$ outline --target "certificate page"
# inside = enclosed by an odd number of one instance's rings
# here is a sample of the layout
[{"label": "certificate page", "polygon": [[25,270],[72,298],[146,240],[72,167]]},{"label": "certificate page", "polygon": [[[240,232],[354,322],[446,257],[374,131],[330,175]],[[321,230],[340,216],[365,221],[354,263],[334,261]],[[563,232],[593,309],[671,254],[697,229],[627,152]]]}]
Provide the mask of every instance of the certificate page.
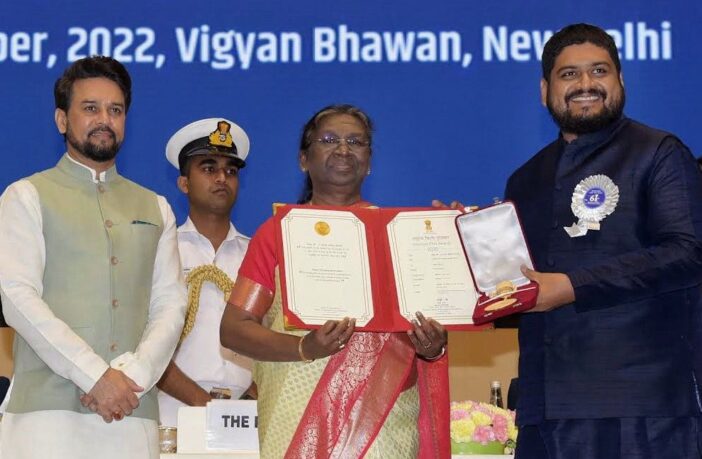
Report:
[{"label": "certificate page", "polygon": [[395,276],[397,293],[401,314],[408,320],[415,319],[415,312],[419,311],[445,325],[462,324],[472,324],[472,317],[477,298],[471,274],[458,235],[454,221],[459,212],[452,210],[401,212],[388,224],[387,229]]},{"label": "certificate page", "polygon": [[345,317],[356,318],[356,326],[365,326],[373,317],[373,305],[366,233],[363,222],[350,212],[314,209],[294,208],[281,221],[288,309],[308,325],[320,325],[329,320],[339,320]]}]

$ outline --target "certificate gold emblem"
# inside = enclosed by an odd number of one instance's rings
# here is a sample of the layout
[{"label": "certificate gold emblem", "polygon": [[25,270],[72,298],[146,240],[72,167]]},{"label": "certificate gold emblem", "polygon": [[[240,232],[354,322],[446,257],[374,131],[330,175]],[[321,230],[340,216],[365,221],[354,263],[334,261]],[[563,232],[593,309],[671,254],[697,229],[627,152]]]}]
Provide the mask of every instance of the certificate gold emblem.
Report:
[{"label": "certificate gold emblem", "polygon": [[425,232],[427,232],[428,233],[433,231],[432,228],[432,221],[428,219],[426,220],[424,220],[425,228]]},{"label": "certificate gold emblem", "polygon": [[330,228],[329,224],[323,221],[317,221],[319,222],[315,223],[314,228],[316,233],[322,236],[327,236],[330,232]]},{"label": "certificate gold emblem", "polygon": [[485,311],[494,311],[502,309],[510,306],[517,302],[517,298],[504,298],[500,300],[485,307]]}]

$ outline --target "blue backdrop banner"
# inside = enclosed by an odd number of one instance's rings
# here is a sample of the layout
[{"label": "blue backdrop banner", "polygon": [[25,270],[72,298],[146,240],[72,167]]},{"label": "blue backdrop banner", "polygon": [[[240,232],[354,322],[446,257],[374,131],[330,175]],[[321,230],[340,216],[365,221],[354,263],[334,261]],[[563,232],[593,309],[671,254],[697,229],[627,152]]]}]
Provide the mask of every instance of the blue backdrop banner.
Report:
[{"label": "blue backdrop banner", "polygon": [[221,116],[234,120],[248,132],[252,148],[242,178],[234,223],[248,235],[271,213],[271,202],[294,202],[304,181],[297,163],[297,145],[302,125],[317,109],[332,103],[354,103],[365,109],[377,124],[371,174],[364,188],[364,198],[382,206],[426,206],[432,198],[484,205],[501,196],[509,173],[557,135],[557,130],[539,99],[540,55],[545,41],[558,29],[571,22],[590,22],[607,29],[620,49],[627,98],[626,115],[648,124],[676,133],[696,154],[702,154],[702,130],[699,125],[702,97],[697,70],[702,70],[702,4],[698,1],[516,1],[481,2],[464,0],[319,2],[310,0],[282,1],[123,2],[7,0],[0,3],[0,98],[3,110],[0,120],[0,144],[3,150],[0,189],[22,177],[55,164],[65,148],[53,122],[53,83],[70,62],[91,54],[111,55],[126,64],[133,78],[133,105],[128,115],[126,139],[118,158],[120,173],[168,197],[181,223],[187,212],[187,202],[176,186],[177,171],[164,160],[165,142],[177,129],[196,119]]}]

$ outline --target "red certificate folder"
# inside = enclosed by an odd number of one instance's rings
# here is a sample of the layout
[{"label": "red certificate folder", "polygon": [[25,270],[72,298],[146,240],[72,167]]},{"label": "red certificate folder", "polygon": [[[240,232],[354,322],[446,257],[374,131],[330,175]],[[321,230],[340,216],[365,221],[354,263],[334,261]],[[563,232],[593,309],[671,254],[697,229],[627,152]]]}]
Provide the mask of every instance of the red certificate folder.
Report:
[{"label": "red certificate folder", "polygon": [[[279,260],[281,292],[286,325],[292,328],[312,329],[320,327],[328,318],[339,320],[347,316],[357,318],[357,329],[363,331],[394,332],[406,331],[412,328],[410,321],[414,315],[407,312],[407,298],[417,298],[423,295],[421,288],[438,282],[437,295],[428,295],[434,303],[427,310],[424,305],[410,305],[436,320],[450,330],[472,330],[485,328],[474,323],[472,318],[478,296],[455,228],[455,217],[461,212],[446,209],[424,208],[345,208],[288,205],[277,208],[277,247]],[[360,266],[351,273],[328,262],[337,255],[341,261],[356,256],[367,259],[368,275],[355,273],[363,270]],[[356,254],[358,244],[342,237],[336,226],[344,226],[365,234],[360,249]],[[416,231],[416,236],[400,238],[389,235],[388,226],[397,225]],[[318,314],[303,312],[297,303],[301,297],[311,298],[310,303],[319,302]],[[368,308],[355,315],[348,313],[344,301],[360,302],[367,300]],[[301,228],[312,234],[302,239],[288,236]],[[392,253],[410,245],[409,255],[403,252],[404,263]],[[304,290],[306,285],[313,285],[320,277],[324,277],[324,287]],[[319,256],[327,257],[322,267],[312,265],[308,262]],[[351,282],[357,282],[361,287],[339,294]],[[456,242],[452,245],[442,245],[442,241],[451,233]],[[463,304],[450,303],[457,297],[471,298]],[[424,240],[431,246],[426,255],[422,253]],[[452,267],[447,272],[441,271],[446,262]],[[457,280],[455,267],[463,278]],[[406,285],[398,291],[398,282]],[[396,279],[396,272],[400,272],[402,279]],[[443,317],[444,312],[452,316],[448,319]]]},{"label": "red certificate folder", "polygon": [[456,219],[456,224],[471,271],[476,290],[479,296],[473,316],[473,323],[481,324],[493,321],[501,317],[531,309],[535,304],[538,294],[538,284],[525,277],[519,268],[523,265],[533,269],[533,263],[526,242],[516,208],[512,202],[508,201],[460,215]]}]

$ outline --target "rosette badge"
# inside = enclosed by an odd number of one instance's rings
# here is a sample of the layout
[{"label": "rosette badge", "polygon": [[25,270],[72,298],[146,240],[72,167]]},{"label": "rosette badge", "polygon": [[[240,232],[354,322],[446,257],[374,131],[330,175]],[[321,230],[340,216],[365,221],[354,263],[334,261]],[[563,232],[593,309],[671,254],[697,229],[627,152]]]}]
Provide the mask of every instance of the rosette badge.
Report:
[{"label": "rosette badge", "polygon": [[614,212],[619,199],[619,190],[617,186],[610,178],[605,175],[593,175],[584,179],[575,187],[571,201],[571,208],[578,221],[569,227],[563,227],[570,237],[578,237],[586,235],[589,230],[599,230],[601,221],[606,217]]}]

